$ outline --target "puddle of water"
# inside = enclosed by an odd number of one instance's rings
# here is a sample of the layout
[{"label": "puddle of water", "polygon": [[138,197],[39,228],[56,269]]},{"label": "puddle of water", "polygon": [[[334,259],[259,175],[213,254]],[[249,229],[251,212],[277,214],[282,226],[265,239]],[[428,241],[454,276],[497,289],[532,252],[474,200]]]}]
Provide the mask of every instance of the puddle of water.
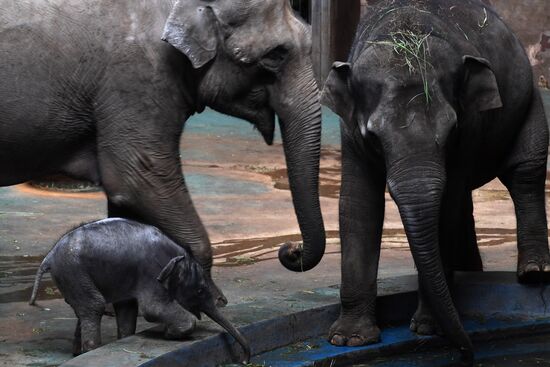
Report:
[{"label": "puddle of water", "polygon": [[185,176],[187,184],[192,195],[217,196],[227,196],[231,195],[246,196],[262,194],[270,191],[264,184],[251,182],[247,180],[239,180],[221,176],[205,174],[198,174],[190,173]]},{"label": "puddle of water", "polygon": [[[550,343],[546,340],[547,336],[536,336],[538,337],[518,338],[512,346],[510,342],[502,341],[493,341],[476,347],[479,351],[473,367],[542,367],[546,366],[550,367]],[[359,364],[349,365],[349,367],[455,367],[459,365],[454,359],[456,355],[455,351],[447,347],[435,350],[427,350],[414,353],[407,353],[400,356],[381,358],[373,360],[366,364]]]},{"label": "puddle of water", "polygon": [[[340,167],[321,167],[320,170],[319,192],[321,197],[324,197],[338,199],[340,190]],[[287,168],[279,169],[270,169],[263,167],[250,167],[249,169],[255,172],[263,174],[269,177],[272,181],[275,189],[290,191],[290,187],[288,179]]]},{"label": "puddle of water", "polygon": [[[249,265],[261,261],[271,260],[277,258],[277,253],[281,244],[290,241],[301,241],[301,235],[297,234],[288,235],[264,238],[259,238],[235,240],[228,240],[214,244],[213,243],[214,261],[216,266],[236,266]],[[339,231],[327,231],[327,238],[339,238]]]},{"label": "puddle of water", "polygon": [[[35,274],[43,258],[42,256],[0,256],[0,303],[21,302],[27,302],[30,298],[33,286]],[[61,294],[49,276],[45,275],[41,282],[38,294],[38,300],[49,300],[62,298]]]},{"label": "puddle of water", "polygon": [[[249,122],[233,117],[219,113],[207,107],[203,113],[194,115],[186,121],[185,134],[192,134],[218,136],[253,139],[261,144],[262,140],[258,131],[253,129],[253,127]],[[322,145],[340,145],[340,124],[339,117],[326,107],[323,107],[322,112],[323,116],[322,141]],[[275,141],[280,142],[281,140],[277,129],[275,129]]]}]

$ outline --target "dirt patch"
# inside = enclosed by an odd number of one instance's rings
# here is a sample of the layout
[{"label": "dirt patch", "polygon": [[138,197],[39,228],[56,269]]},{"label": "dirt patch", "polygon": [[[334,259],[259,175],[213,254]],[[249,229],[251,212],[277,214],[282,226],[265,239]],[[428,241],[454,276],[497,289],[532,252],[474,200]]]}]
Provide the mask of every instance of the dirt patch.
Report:
[{"label": "dirt patch", "polygon": [[104,192],[67,192],[53,191],[42,189],[35,187],[28,183],[15,186],[19,191],[25,194],[29,195],[46,197],[57,198],[85,199],[101,200],[106,198]]}]

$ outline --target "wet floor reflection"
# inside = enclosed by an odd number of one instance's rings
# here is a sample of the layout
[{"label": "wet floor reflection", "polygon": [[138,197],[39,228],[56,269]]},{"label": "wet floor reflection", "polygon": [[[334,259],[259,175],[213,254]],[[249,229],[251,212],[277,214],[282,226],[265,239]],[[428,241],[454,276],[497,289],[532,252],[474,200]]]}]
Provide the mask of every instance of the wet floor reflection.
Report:
[{"label": "wet floor reflection", "polygon": [[[44,256],[0,256],[0,303],[19,302],[25,302],[29,300],[31,295],[35,274]],[[62,298],[61,294],[49,276],[45,275],[41,283],[38,295],[38,299],[45,300]]]}]

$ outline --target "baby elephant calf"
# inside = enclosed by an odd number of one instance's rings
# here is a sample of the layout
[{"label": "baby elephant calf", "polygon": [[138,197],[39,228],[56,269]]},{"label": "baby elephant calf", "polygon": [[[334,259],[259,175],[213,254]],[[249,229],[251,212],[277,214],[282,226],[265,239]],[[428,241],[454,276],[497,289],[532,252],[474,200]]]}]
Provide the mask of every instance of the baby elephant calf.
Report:
[{"label": "baby elephant calf", "polygon": [[200,319],[201,311],[227,330],[244,348],[246,362],[249,358],[250,349],[245,339],[217,310],[200,265],[186,250],[176,244],[154,227],[119,218],[111,218],[83,225],[71,231],[62,237],[43,260],[37,273],[30,303],[34,304],[40,280],[44,273],[49,271],[66,301],[73,309],[78,319],[73,347],[74,355],[97,348],[101,343],[100,324],[106,303],[114,303],[119,339],[135,333],[138,305],[147,321],[164,323],[165,327],[165,337],[169,339],[179,339],[190,333],[194,329],[195,321],[184,309],[190,312]]}]

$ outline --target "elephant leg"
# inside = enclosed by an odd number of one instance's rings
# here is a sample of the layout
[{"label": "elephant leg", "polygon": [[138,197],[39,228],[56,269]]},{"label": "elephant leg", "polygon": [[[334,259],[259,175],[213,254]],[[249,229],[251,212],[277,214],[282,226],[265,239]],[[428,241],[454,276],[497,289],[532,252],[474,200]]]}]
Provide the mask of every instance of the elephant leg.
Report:
[{"label": "elephant leg", "polygon": [[[156,142],[143,141],[143,136],[130,138],[126,132],[120,142],[111,142],[107,145],[100,143],[98,150],[102,181],[109,200],[109,215],[134,219],[157,227],[180,245],[188,247],[202,266],[214,298],[219,306],[227,305],[227,299],[211,279],[212,250],[209,238],[194,206],[184,181],[179,154],[179,134],[168,134],[176,139]],[[150,132],[164,137],[168,132]],[[134,145],[127,142],[134,140],[138,143]]]},{"label": "elephant leg", "polygon": [[196,324],[195,318],[175,301],[168,302],[152,301],[150,299],[148,303],[143,303],[143,313],[146,320],[150,322],[158,322],[164,324],[165,328],[164,333],[164,337],[169,340],[176,340],[183,339],[192,333]]},{"label": "elephant leg", "polygon": [[458,234],[456,232],[457,244],[454,248],[453,255],[453,269],[456,271],[483,271],[483,264],[477,241],[477,237],[475,227],[475,222],[473,214],[473,203],[471,191],[467,190],[462,197],[461,204],[461,216],[459,219]]},{"label": "elephant leg", "polygon": [[136,325],[138,313],[138,305],[137,300],[133,299],[119,302],[113,304],[115,312],[117,324],[117,338],[119,339],[124,338],[128,336],[134,335],[136,330]]},{"label": "elephant leg", "polygon": [[[85,353],[93,349],[98,348],[101,344],[101,319],[104,312],[106,303],[104,297],[95,286],[91,278],[86,274],[80,272],[73,267],[69,266],[67,271],[60,274],[53,275],[54,281],[65,298],[66,303],[70,305],[78,319],[74,334],[73,353]],[[76,343],[80,339],[80,348]]]},{"label": "elephant leg", "polygon": [[81,354],[82,353],[81,334],[81,322],[79,317],[75,328],[73,343],[73,356],[77,356]]},{"label": "elephant leg", "polygon": [[529,283],[550,280],[550,257],[548,249],[548,233],[545,206],[545,193],[546,163],[535,166],[531,163],[523,164],[507,174],[503,179],[511,194],[515,207],[517,227],[518,254],[517,275],[521,282]]},{"label": "elephant leg", "polygon": [[548,128],[539,92],[534,90],[534,99],[526,122],[519,136],[511,156],[507,171],[500,178],[510,192],[515,208],[517,228],[518,253],[517,274],[519,281],[530,283],[550,280],[550,256],[548,246],[548,237],[547,220],[545,206],[545,185],[547,170],[548,140]]},{"label": "elephant leg", "polygon": [[79,320],[81,339],[81,352],[84,353],[97,348],[101,346],[101,320],[105,307],[105,303],[103,297],[86,298],[82,298],[79,300],[77,305],[73,306]]},{"label": "elephant leg", "polygon": [[367,173],[367,166],[352,150],[351,143],[343,140],[342,148],[342,184],[340,198],[340,212],[339,216],[342,258],[341,262],[342,282],[340,291],[341,303],[341,310],[339,318],[333,324],[330,329],[328,339],[332,344],[340,346],[358,346],[378,342],[380,338],[380,331],[376,324],[375,305],[377,294],[377,275],[381,241],[385,202],[385,179],[384,174],[373,169]]}]

